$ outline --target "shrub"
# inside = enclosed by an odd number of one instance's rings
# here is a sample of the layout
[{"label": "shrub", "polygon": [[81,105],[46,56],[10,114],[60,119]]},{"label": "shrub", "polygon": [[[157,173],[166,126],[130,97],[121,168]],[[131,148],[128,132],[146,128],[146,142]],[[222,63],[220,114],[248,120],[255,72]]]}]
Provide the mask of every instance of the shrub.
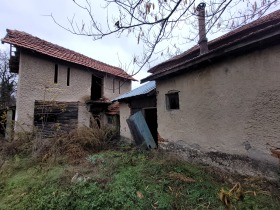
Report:
[{"label": "shrub", "polygon": [[11,141],[2,140],[0,148],[0,155],[3,159],[7,159],[10,157],[12,157],[17,154],[18,155],[28,155],[31,153],[32,149],[32,145],[33,141],[32,142],[33,137],[31,133],[26,133],[20,133],[17,138]]},{"label": "shrub", "polygon": [[34,144],[33,156],[36,160],[45,161],[50,158],[54,161],[59,160],[66,158],[72,163],[79,163],[79,160],[84,157],[90,152],[98,152],[110,148],[112,144],[116,143],[117,135],[117,131],[114,129],[109,127],[95,128],[81,127],[70,132],[70,133],[59,136],[57,138],[43,139],[35,139]]}]

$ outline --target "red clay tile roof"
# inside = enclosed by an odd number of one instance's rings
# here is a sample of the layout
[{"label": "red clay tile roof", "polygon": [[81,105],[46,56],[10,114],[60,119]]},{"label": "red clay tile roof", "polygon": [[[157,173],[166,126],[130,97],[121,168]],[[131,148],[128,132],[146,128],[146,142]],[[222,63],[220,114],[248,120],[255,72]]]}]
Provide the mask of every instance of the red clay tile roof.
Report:
[{"label": "red clay tile roof", "polygon": [[[267,26],[276,24],[280,22],[280,10],[271,13],[261,18],[234,30],[209,42],[208,43],[209,52],[206,54],[208,54],[220,47],[239,40],[243,37],[244,37],[253,32],[255,32]],[[155,74],[159,73],[163,71],[167,71],[171,68],[177,65],[181,62],[191,61],[193,59],[200,56],[200,52],[199,45],[195,45],[195,46],[186,51],[185,52],[170,59],[151,68],[148,72]]]},{"label": "red clay tile roof", "polygon": [[77,64],[106,73],[130,80],[136,80],[120,68],[109,65],[86,56],[76,52],[51,43],[29,34],[21,31],[7,29],[7,35],[2,39],[2,43],[7,43],[12,44],[16,46],[35,51],[42,54],[66,61]]}]

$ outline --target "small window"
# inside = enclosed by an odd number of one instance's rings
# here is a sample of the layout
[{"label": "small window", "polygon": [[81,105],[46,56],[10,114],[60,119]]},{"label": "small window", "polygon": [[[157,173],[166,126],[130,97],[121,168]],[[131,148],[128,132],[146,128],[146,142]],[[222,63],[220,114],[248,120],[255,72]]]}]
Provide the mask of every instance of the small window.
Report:
[{"label": "small window", "polygon": [[113,94],[115,91],[115,79],[113,79]]},{"label": "small window", "polygon": [[67,72],[67,86],[70,86],[70,67],[68,67]]},{"label": "small window", "polygon": [[54,83],[57,84],[58,82],[58,64],[55,64],[55,68],[54,77]]},{"label": "small window", "polygon": [[121,84],[122,86],[120,79],[119,81],[119,95],[121,92]]},{"label": "small window", "polygon": [[170,93],[166,94],[166,106],[167,110],[179,109],[179,94],[178,90],[177,92],[171,91],[173,92],[168,92]]}]

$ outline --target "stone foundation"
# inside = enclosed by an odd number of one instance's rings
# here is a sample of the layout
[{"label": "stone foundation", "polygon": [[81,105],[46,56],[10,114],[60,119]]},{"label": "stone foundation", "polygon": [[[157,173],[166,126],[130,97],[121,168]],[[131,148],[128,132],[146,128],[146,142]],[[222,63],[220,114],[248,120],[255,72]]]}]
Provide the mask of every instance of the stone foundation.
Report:
[{"label": "stone foundation", "polygon": [[196,163],[217,167],[228,172],[240,174],[242,175],[257,176],[263,177],[267,179],[275,181],[279,180],[280,176],[280,170],[279,163],[277,164],[270,163],[263,161],[253,159],[247,156],[230,154],[214,151],[206,152],[194,147],[173,143],[167,142],[162,142],[159,144],[159,148],[166,151],[180,156],[185,160]]}]

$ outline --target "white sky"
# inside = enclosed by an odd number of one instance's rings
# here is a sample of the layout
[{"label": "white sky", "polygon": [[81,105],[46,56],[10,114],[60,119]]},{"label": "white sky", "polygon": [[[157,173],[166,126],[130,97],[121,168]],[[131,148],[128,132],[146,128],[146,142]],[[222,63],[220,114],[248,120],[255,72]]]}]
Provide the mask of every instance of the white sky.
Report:
[{"label": "white sky", "polygon": [[[67,24],[67,17],[71,17],[75,14],[79,17],[86,19],[88,16],[83,14],[81,10],[73,3],[73,0],[1,0],[0,13],[0,38],[3,38],[6,34],[6,29],[8,28],[26,32],[45,40],[83,54],[111,65],[118,66],[130,73],[134,70],[132,65],[128,66],[133,57],[134,54],[142,50],[142,46],[137,44],[137,39],[134,37],[124,37],[117,39],[114,35],[94,42],[91,37],[87,37],[74,35],[66,31],[55,24],[51,18],[51,17],[46,16],[51,14],[61,23]],[[147,69],[144,69],[134,77],[139,80],[148,76]],[[95,17],[101,19],[107,16],[105,10],[100,9],[95,13]],[[10,48],[8,44],[0,44],[0,48],[1,50]],[[98,6],[102,4],[103,0],[93,0],[94,4]],[[134,83],[133,88],[139,86],[139,83]],[[207,38],[211,40],[212,36]],[[105,20],[98,20],[101,22]]]},{"label": "white sky", "polygon": [[[92,38],[88,37],[74,35],[57,26],[50,17],[46,16],[52,13],[58,21],[66,23],[67,17],[71,17],[80,12],[79,8],[70,0],[1,0],[0,13],[0,18],[1,22],[0,27],[0,37],[3,38],[6,34],[6,29],[14,29],[26,32],[52,43],[62,46],[111,65],[121,67],[131,73],[133,70],[130,64],[130,68],[126,67],[132,59],[133,55],[133,50],[141,50],[141,46],[137,44],[137,39],[124,37],[120,39],[116,39],[114,36],[93,42]],[[134,76],[135,78],[139,80],[147,76],[146,69]],[[9,44],[0,44],[0,50],[9,49]],[[139,86],[139,83],[134,83],[132,88]]]}]

